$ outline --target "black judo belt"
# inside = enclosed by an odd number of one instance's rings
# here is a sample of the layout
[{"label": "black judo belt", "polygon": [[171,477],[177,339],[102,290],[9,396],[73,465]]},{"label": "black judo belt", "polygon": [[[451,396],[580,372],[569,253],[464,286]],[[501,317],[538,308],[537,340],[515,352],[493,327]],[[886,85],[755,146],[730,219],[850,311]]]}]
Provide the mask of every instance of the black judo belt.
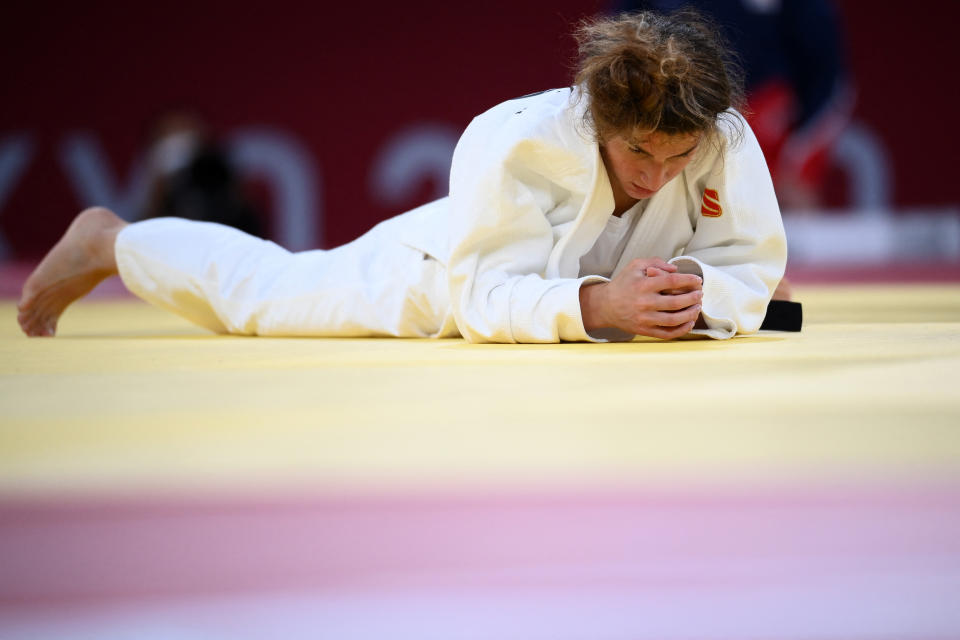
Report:
[{"label": "black judo belt", "polygon": [[766,315],[760,327],[761,330],[770,330],[800,332],[802,324],[802,305],[797,302],[778,300],[771,300],[767,308]]}]

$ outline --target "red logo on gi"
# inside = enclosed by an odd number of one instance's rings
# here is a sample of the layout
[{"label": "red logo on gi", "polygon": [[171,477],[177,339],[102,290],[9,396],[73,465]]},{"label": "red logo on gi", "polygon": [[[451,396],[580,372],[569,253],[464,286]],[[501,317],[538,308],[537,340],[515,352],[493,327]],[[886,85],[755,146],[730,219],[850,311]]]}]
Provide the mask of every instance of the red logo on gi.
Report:
[{"label": "red logo on gi", "polygon": [[719,196],[717,191],[713,189],[705,189],[702,200],[701,211],[701,215],[709,217],[720,217],[722,214],[722,208],[719,201]]}]

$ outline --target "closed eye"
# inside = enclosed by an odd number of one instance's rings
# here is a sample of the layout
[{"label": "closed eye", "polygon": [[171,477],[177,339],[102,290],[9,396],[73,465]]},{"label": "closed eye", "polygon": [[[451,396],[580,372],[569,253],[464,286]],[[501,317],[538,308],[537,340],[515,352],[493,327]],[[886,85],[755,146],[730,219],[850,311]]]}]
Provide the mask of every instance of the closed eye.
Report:
[{"label": "closed eye", "polygon": [[[691,148],[684,152],[666,159],[668,160],[685,158],[692,154],[699,144],[699,139]],[[649,157],[653,157],[651,154],[640,147],[635,145],[631,145],[627,148],[633,153]]]},{"label": "closed eye", "polygon": [[[676,160],[680,159],[684,159],[691,155],[694,149],[691,149],[686,152],[667,158],[666,161]],[[639,155],[652,158],[651,154],[650,154],[642,149],[633,147],[630,147],[629,150],[633,153]]]}]

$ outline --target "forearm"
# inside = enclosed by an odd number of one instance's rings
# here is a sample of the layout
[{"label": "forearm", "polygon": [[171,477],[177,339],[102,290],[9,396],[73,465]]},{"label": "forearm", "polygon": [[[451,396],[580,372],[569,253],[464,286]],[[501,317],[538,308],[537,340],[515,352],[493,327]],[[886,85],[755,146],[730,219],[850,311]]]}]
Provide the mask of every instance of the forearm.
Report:
[{"label": "forearm", "polygon": [[587,284],[581,287],[579,293],[581,315],[584,327],[587,332],[597,329],[606,328],[610,326],[604,313],[606,306],[605,296],[608,283],[601,282]]}]

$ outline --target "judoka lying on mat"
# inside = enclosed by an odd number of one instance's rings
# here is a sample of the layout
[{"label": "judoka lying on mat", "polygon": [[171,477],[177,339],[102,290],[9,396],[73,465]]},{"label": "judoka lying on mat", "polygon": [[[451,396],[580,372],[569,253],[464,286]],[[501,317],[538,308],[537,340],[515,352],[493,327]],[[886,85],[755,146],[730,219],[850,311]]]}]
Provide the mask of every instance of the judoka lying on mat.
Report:
[{"label": "judoka lying on mat", "polygon": [[137,296],[217,332],[283,336],[351,336],[462,337],[472,342],[538,342],[626,340],[637,334],[670,340],[692,332],[720,339],[759,330],[786,264],[785,236],[769,173],[753,133],[735,109],[742,94],[737,73],[716,31],[693,13],[662,15],[644,12],[590,22],[579,27],[580,60],[574,86],[508,100],[475,117],[458,142],[452,163],[449,196],[385,221],[355,241],[332,250],[295,253],[225,226],[170,218],[127,224],[103,207],[83,210],[26,282],[19,308],[19,324],[29,336],[53,335],[62,310],[105,278],[116,273]]}]

